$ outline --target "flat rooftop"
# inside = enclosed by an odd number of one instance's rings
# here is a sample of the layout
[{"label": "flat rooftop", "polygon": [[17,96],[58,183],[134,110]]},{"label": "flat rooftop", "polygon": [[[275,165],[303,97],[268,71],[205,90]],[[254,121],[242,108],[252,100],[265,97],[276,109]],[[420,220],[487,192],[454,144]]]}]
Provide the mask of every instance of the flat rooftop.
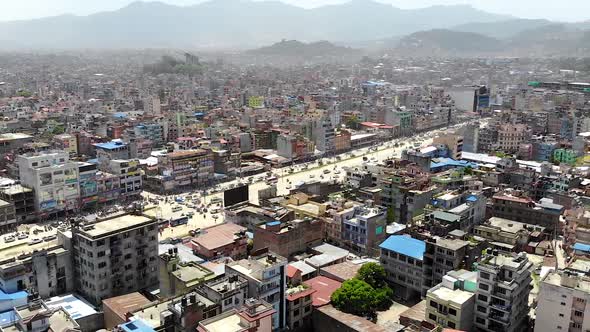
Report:
[{"label": "flat rooftop", "polygon": [[210,321],[212,322],[201,323],[204,328],[209,332],[236,332],[244,330],[245,327],[241,325],[241,317],[235,312],[224,317],[223,316],[216,320]]},{"label": "flat rooftop", "polygon": [[123,320],[126,320],[125,313],[132,312],[140,308],[149,304],[150,302],[147,298],[138,292],[132,293],[120,296],[109,298],[102,301],[103,306],[110,308],[116,315]]},{"label": "flat rooftop", "polygon": [[137,227],[144,226],[151,223],[155,223],[155,221],[147,217],[143,216],[131,215],[128,214],[117,217],[97,222],[98,223],[91,224],[92,228],[85,230],[80,229],[80,233],[89,237],[96,238],[105,236],[111,233],[119,233],[127,229],[131,229]]},{"label": "flat rooftop", "polygon": [[441,300],[450,302],[455,303],[461,305],[466,302],[472,297],[474,296],[474,293],[469,292],[459,289],[455,289],[453,290],[449,288],[445,287],[439,287],[439,288],[430,292]]},{"label": "flat rooftop", "polygon": [[215,275],[210,271],[198,265],[194,264],[189,264],[191,265],[179,266],[177,270],[172,273],[176,278],[185,283],[189,284],[193,281],[197,282],[209,276]]},{"label": "flat rooftop", "polygon": [[69,294],[64,296],[60,296],[52,297],[44,303],[50,308],[57,308],[62,307],[73,319],[77,319],[95,314],[97,312],[93,306],[89,304],[85,301],[79,298],[72,294]]},{"label": "flat rooftop", "polygon": [[[576,275],[569,277],[576,280],[575,287],[566,287],[568,288],[572,288],[586,293],[590,293],[590,280],[586,277],[582,277]],[[556,286],[560,286],[565,287],[561,283],[562,278],[566,278],[568,277],[560,273],[554,271],[550,271],[542,282]]]},{"label": "flat rooftop", "polygon": [[193,238],[192,241],[200,246],[209,250],[214,250],[225,246],[234,243],[235,238],[235,234],[247,230],[246,228],[236,224],[230,223],[225,223],[218,225],[202,230],[201,234],[200,234]]}]

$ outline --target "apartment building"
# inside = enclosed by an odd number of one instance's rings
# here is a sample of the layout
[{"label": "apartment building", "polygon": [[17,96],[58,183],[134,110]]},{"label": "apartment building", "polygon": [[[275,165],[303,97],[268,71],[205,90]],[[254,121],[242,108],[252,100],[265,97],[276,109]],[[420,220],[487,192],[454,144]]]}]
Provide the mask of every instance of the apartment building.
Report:
[{"label": "apartment building", "polygon": [[77,139],[75,135],[65,134],[55,135],[53,138],[53,145],[56,150],[60,150],[68,152],[69,156],[73,158],[78,155],[77,143]]},{"label": "apartment building", "polygon": [[98,196],[97,167],[95,164],[80,162],[78,164],[79,185],[80,189],[80,208],[86,208],[91,207],[96,205],[98,201]]},{"label": "apartment building", "polygon": [[161,180],[162,189],[167,190],[171,190],[178,187],[189,186],[202,186],[207,185],[213,180],[214,172],[214,160],[212,150],[199,149],[194,150],[186,150],[170,152],[163,155],[159,158],[159,172],[163,177]]},{"label": "apartment building", "polygon": [[34,137],[30,135],[22,133],[4,133],[0,135],[0,156],[7,153],[16,151],[23,146],[28,143],[32,143]]},{"label": "apartment building", "polygon": [[450,239],[434,237],[425,240],[425,249],[423,263],[424,270],[423,277],[423,286],[425,291],[442,282],[444,276],[449,272],[463,267],[468,268],[471,266],[464,266],[469,263],[465,258],[470,252],[470,246],[469,242],[457,239]]},{"label": "apartment building", "polygon": [[344,245],[352,251],[360,254],[373,256],[378,255],[379,251],[378,244],[382,242],[386,237],[386,228],[387,224],[386,215],[386,210],[379,207],[357,206],[353,208],[353,213],[350,218],[346,217],[342,219],[342,241]]},{"label": "apartment building", "polygon": [[424,281],[423,268],[424,255],[426,247],[425,242],[405,235],[392,235],[380,245],[381,250],[380,261],[386,272],[388,282],[392,283],[395,292],[400,296],[406,299],[415,298],[420,298],[423,292],[423,283]]},{"label": "apartment building", "polygon": [[260,299],[272,305],[274,312],[272,318],[272,325],[273,329],[280,329],[286,326],[286,305],[285,301],[286,295],[286,271],[287,259],[268,251],[263,250],[253,253],[250,258],[232,262],[226,265],[226,275],[229,276],[239,275],[248,280],[248,296],[254,298]]},{"label": "apartment building", "polygon": [[477,272],[472,272],[465,270],[452,271],[443,277],[442,282],[427,291],[426,296],[426,309],[425,318],[427,322],[446,328],[464,331],[472,331],[475,302],[475,292],[477,284]]},{"label": "apartment building", "polygon": [[219,331],[230,332],[240,332],[244,331],[255,332],[270,332],[274,330],[274,326],[271,319],[276,313],[271,305],[262,301],[253,298],[247,300],[244,307],[240,310],[232,310],[202,321],[198,323],[197,332],[215,332]]},{"label": "apartment building", "polygon": [[590,322],[588,318],[590,315],[590,307],[588,303],[590,300],[590,280],[587,276],[583,276],[561,271],[550,271],[541,282],[536,310],[535,332],[539,332],[568,331],[572,332],[579,331],[586,331],[590,329]]},{"label": "apartment building", "polygon": [[98,161],[100,169],[108,168],[111,160],[125,160],[130,158],[129,145],[121,140],[117,139],[109,142],[104,143],[100,143],[92,144],[95,148]]},{"label": "apartment building", "polygon": [[492,206],[491,211],[493,216],[516,221],[528,224],[542,226],[549,230],[552,230],[559,226],[560,217],[564,210],[564,206],[553,203],[553,199],[543,198],[537,203],[530,198],[519,195],[515,195],[506,193],[502,193],[493,196],[492,201]]},{"label": "apartment building", "polygon": [[14,205],[6,201],[0,200],[0,233],[5,233],[16,229],[17,223],[16,213]]},{"label": "apartment building", "polygon": [[139,160],[111,160],[109,168],[111,173],[119,177],[120,197],[128,197],[140,195],[142,190],[143,182],[141,172],[139,168]]},{"label": "apartment building", "polygon": [[504,244],[504,247],[511,248],[513,250],[517,250],[524,247],[528,242],[531,231],[538,231],[542,232],[544,228],[497,217],[492,217],[484,224],[476,226],[474,230],[474,234],[486,239],[491,242],[496,242]]},{"label": "apartment building", "polygon": [[324,223],[317,219],[306,217],[306,218],[289,221],[283,223],[279,221],[268,222],[260,225],[254,229],[254,237],[253,250],[257,250],[265,248],[284,257],[290,258],[295,254],[305,252],[310,246],[314,246],[322,243],[324,232]]},{"label": "apartment building", "polygon": [[498,127],[497,136],[497,140],[496,147],[501,151],[514,153],[518,151],[520,144],[529,142],[531,136],[531,132],[527,126],[522,124],[505,124]]},{"label": "apartment building", "polygon": [[312,296],[317,290],[300,285],[295,287],[294,287],[287,290],[287,297],[286,301],[287,309],[286,325],[290,330],[299,331],[305,331],[311,329],[311,324],[312,304],[313,300]]},{"label": "apartment building", "polygon": [[449,157],[453,159],[457,160],[461,159],[463,148],[463,137],[459,135],[451,134],[445,134],[447,135],[438,136],[433,139],[433,145],[443,145],[447,147],[449,151]]},{"label": "apartment building", "polygon": [[215,273],[195,262],[189,261],[183,261],[178,253],[177,247],[168,249],[168,252],[159,255],[158,263],[160,296],[164,298],[181,295],[193,290],[208,280],[215,278]]},{"label": "apartment building", "polygon": [[247,299],[248,293],[248,280],[239,275],[234,275],[232,276],[225,276],[221,278],[208,281],[201,285],[197,290],[201,294],[215,303],[220,307],[222,313],[235,309],[241,309]]},{"label": "apartment building", "polygon": [[504,331],[509,332],[518,331],[524,327],[529,313],[529,306],[528,302],[533,264],[528,259],[525,253],[510,255],[502,255],[495,251],[483,259],[478,266],[478,286],[476,292],[475,328],[482,331]]},{"label": "apartment building", "polygon": [[164,135],[165,129],[163,124],[155,123],[150,124],[141,124],[134,127],[134,133],[135,137],[150,140],[155,148],[164,146],[166,136]]},{"label": "apartment building", "polygon": [[47,151],[47,152],[28,154],[16,156],[21,184],[33,190],[35,197],[35,210],[38,215],[48,215],[60,212],[79,209],[79,198],[78,167],[77,163],[69,160],[69,156],[67,152],[59,151]]},{"label": "apartment building", "polygon": [[133,215],[123,215],[116,217],[73,228],[74,272],[76,279],[76,290],[85,296],[87,300],[98,305],[102,299],[140,290],[158,284],[158,257],[157,240],[158,232],[157,221],[146,217]]},{"label": "apartment building", "polygon": [[14,206],[16,223],[18,224],[30,222],[36,219],[35,208],[35,195],[32,189],[23,186],[19,184],[15,184],[9,186],[0,188],[0,198]]}]

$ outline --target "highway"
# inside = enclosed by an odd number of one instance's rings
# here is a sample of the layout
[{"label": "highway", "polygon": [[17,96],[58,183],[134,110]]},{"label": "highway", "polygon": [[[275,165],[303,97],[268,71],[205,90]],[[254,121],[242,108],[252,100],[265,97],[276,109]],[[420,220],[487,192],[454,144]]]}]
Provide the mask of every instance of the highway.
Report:
[{"label": "highway", "polygon": [[[342,181],[346,173],[341,169],[346,166],[351,167],[363,164],[363,157],[376,161],[381,161],[394,157],[399,157],[402,151],[413,146],[430,144],[435,136],[459,127],[461,125],[456,125],[450,128],[440,129],[420,134],[410,138],[400,138],[385,142],[381,145],[363,148],[341,155],[338,161],[336,157],[322,158],[322,166],[317,161],[293,166],[294,171],[289,174],[289,167],[273,169],[273,174],[278,178],[277,187],[277,195],[284,195],[288,193],[291,186],[302,181],[307,182],[324,178],[324,180],[331,179]],[[207,212],[199,212],[193,207],[194,203],[190,200],[189,196],[198,197],[199,204],[210,204],[213,199],[223,199],[223,190],[248,182],[252,178],[249,188],[250,203],[258,203],[258,191],[268,187],[266,183],[267,174],[263,173],[227,182],[217,186],[212,194],[209,189],[207,194],[203,196],[202,191],[195,191],[167,197],[167,203],[164,196],[149,192],[142,193],[145,198],[156,199],[160,202],[156,205],[149,205],[145,213],[150,216],[167,219],[180,217],[184,215],[193,214],[189,218],[188,224],[164,229],[161,233],[161,238],[182,237],[189,235],[190,230],[209,227],[223,222],[224,218],[221,205],[212,205],[207,208]],[[185,201],[180,204],[173,201],[177,196]],[[329,169],[330,173],[325,175],[324,171]],[[377,151],[373,150],[377,146]]]}]

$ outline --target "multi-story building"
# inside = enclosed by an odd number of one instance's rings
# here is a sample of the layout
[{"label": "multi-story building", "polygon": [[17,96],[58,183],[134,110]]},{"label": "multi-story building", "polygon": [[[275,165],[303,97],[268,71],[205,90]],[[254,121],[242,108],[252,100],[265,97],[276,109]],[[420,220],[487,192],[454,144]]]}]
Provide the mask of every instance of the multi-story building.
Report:
[{"label": "multi-story building", "polygon": [[444,328],[454,329],[464,331],[472,331],[473,318],[474,316],[475,292],[477,284],[477,272],[472,272],[465,270],[460,270],[456,271],[452,271],[443,277],[442,282],[427,291],[426,296],[426,311],[425,315],[426,321]]},{"label": "multi-story building", "polygon": [[98,192],[97,171],[97,167],[95,164],[80,162],[78,164],[78,170],[80,193],[80,201],[79,205],[81,209],[82,208],[92,207],[96,205],[98,201]]},{"label": "multi-story building", "polygon": [[70,210],[78,210],[79,203],[78,163],[70,161],[68,153],[61,151],[49,151],[44,153],[20,155],[16,158],[19,170],[19,177],[23,185],[34,190],[35,198],[35,210],[38,215],[47,215]]},{"label": "multi-story building", "polygon": [[357,206],[353,208],[353,212],[351,218],[343,218],[341,228],[342,234],[341,238],[344,246],[349,248],[353,251],[360,254],[373,256],[378,255],[379,251],[378,245],[385,239],[386,235],[385,229],[387,225],[386,210],[379,207]]},{"label": "multi-story building", "polygon": [[115,140],[105,143],[98,143],[94,144],[96,151],[96,155],[98,160],[99,166],[101,170],[108,169],[111,160],[125,160],[130,158],[129,145],[121,140]]},{"label": "multi-story building", "polygon": [[449,152],[449,157],[457,160],[461,159],[461,155],[463,150],[463,137],[458,135],[452,134],[445,134],[447,135],[438,136],[433,139],[433,145],[444,145],[448,148]]},{"label": "multi-story building", "polygon": [[124,215],[114,218],[102,220],[91,224],[75,227],[72,232],[72,239],[74,254],[74,271],[76,278],[76,290],[85,296],[92,303],[99,304],[102,299],[144,289],[158,284],[158,255],[157,242],[158,230],[157,221],[146,217],[133,215]]},{"label": "multi-story building", "polygon": [[427,290],[442,282],[444,276],[449,272],[461,268],[470,268],[470,266],[464,266],[466,262],[465,258],[469,253],[469,242],[457,239],[435,238],[430,238],[425,241],[425,248],[423,264],[424,270],[424,276],[423,287]]},{"label": "multi-story building", "polygon": [[206,282],[199,287],[197,291],[221,307],[221,313],[236,309],[240,309],[244,304],[247,298],[248,290],[248,280],[239,275],[235,275],[233,276],[226,276],[222,278],[209,281]]},{"label": "multi-story building", "polygon": [[21,133],[4,133],[0,135],[0,155],[4,155],[4,154],[16,151],[20,148],[24,146],[25,144],[33,142],[33,136]]},{"label": "multi-story building", "polygon": [[505,331],[509,332],[518,331],[525,326],[529,311],[529,306],[528,302],[533,265],[528,259],[525,253],[521,253],[509,256],[498,254],[496,251],[483,259],[478,266],[478,285],[476,293],[475,328],[482,331]]},{"label": "multi-story building", "polygon": [[493,196],[492,201],[492,207],[491,212],[493,216],[516,221],[533,225],[538,225],[544,227],[549,230],[552,230],[559,227],[559,223],[560,217],[564,210],[564,206],[553,203],[553,199],[543,198],[538,203],[527,197],[511,195],[511,194],[502,193]]},{"label": "multi-story building", "polygon": [[387,281],[394,285],[394,290],[400,296],[406,299],[415,297],[420,298],[424,290],[423,287],[424,276],[423,271],[423,264],[426,245],[424,241],[418,240],[408,236],[397,235],[393,235],[380,244],[381,252],[380,261],[386,271]]},{"label": "multi-story building", "polygon": [[497,134],[498,135],[497,140],[496,147],[500,150],[506,152],[514,153],[518,151],[519,145],[523,143],[527,143],[530,139],[531,133],[529,129],[526,125],[520,124],[505,124],[499,126]]},{"label": "multi-story building", "polygon": [[0,198],[14,206],[15,211],[16,224],[27,223],[36,219],[35,208],[35,196],[32,189],[23,186],[19,184],[16,184],[0,188]]},{"label": "multi-story building", "polygon": [[188,150],[176,151],[164,154],[160,159],[159,167],[159,171],[162,176],[161,183],[163,190],[171,190],[175,188],[192,185],[193,186],[204,186],[210,183],[213,179],[214,173],[214,168],[213,153],[208,149],[197,149],[195,150]]},{"label": "multi-story building", "polygon": [[225,332],[240,332],[244,331],[255,332],[270,332],[275,329],[271,319],[276,315],[276,310],[269,304],[253,298],[247,300],[243,308],[239,311],[234,309],[213,317],[199,322],[196,332],[215,332],[220,331],[219,327]]},{"label": "multi-story building", "polygon": [[316,136],[316,145],[317,149],[325,153],[329,153],[333,152],[335,147],[334,142],[335,134],[334,129],[329,118],[326,117],[320,120],[319,119],[316,129],[315,138]]},{"label": "multi-story building", "polygon": [[56,150],[62,150],[68,152],[70,157],[74,158],[78,155],[77,140],[76,135],[64,134],[60,134],[62,135],[57,135],[53,137],[53,145]]},{"label": "multi-story building", "polygon": [[120,184],[119,182],[120,192],[119,197],[129,197],[141,194],[143,183],[141,172],[139,168],[139,160],[111,160],[109,168],[112,174],[119,176]]},{"label": "multi-story building", "polygon": [[202,230],[200,235],[192,239],[190,243],[195,254],[210,260],[225,257],[229,257],[233,259],[238,259],[245,258],[247,254],[247,246],[248,238],[246,234],[246,228],[233,223],[223,223],[225,224],[216,225]]},{"label": "multi-story building", "polygon": [[98,202],[103,203],[110,202],[118,199],[121,194],[120,183],[120,176],[109,173],[103,172],[98,172],[96,177],[98,192]]},{"label": "multi-story building", "polygon": [[140,138],[152,141],[153,147],[159,148],[163,146],[165,142],[165,138],[164,131],[165,133],[164,125],[159,123],[151,123],[149,124],[141,124],[134,127],[134,134],[136,138]]},{"label": "multi-story building", "polygon": [[590,315],[590,307],[588,304],[590,300],[590,278],[562,271],[550,271],[541,282],[538,297],[536,311],[535,332],[573,331],[586,331],[590,329],[590,322],[587,317]]},{"label": "multi-story building", "polygon": [[474,230],[474,234],[487,240],[490,242],[502,243],[505,247],[512,248],[511,250],[516,251],[523,248],[528,242],[530,233],[536,230],[543,232],[543,228],[539,226],[535,226],[510,220],[496,217],[493,217],[483,224],[476,226]]},{"label": "multi-story building", "polygon": [[0,199],[0,233],[5,233],[16,229],[17,223],[16,213],[15,206],[11,203]]},{"label": "multi-story building", "polygon": [[300,285],[287,290],[287,297],[286,301],[287,307],[287,315],[286,324],[290,330],[299,331],[311,330],[312,301],[313,302],[312,294],[316,293],[316,290],[307,286]]},{"label": "multi-story building", "polygon": [[314,246],[322,243],[324,233],[323,226],[324,224],[319,220],[307,217],[308,218],[299,219],[282,223],[279,221],[268,222],[260,225],[254,229],[254,239],[253,250],[265,248],[284,257],[290,258],[295,254],[305,252],[310,246]]},{"label": "multi-story building", "polygon": [[286,305],[285,301],[286,295],[286,269],[287,259],[271,252],[262,250],[262,253],[256,253],[247,259],[231,262],[226,265],[226,275],[229,276],[239,275],[248,280],[248,296],[259,299],[271,304],[274,311],[272,319],[272,325],[273,329],[280,329],[286,326]]}]

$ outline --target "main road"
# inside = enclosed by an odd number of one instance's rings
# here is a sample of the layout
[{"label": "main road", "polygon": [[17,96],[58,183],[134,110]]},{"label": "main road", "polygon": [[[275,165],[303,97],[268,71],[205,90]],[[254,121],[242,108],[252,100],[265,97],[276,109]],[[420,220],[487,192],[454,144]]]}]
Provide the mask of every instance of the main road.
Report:
[{"label": "main road", "polygon": [[[212,190],[203,195],[202,191],[192,192],[165,197],[148,191],[143,193],[144,198],[156,199],[160,202],[156,205],[149,205],[144,213],[155,217],[167,219],[190,215],[188,224],[164,229],[161,233],[161,238],[182,237],[188,235],[190,230],[209,227],[223,222],[223,215],[221,206],[217,204],[212,204],[212,200],[222,199],[224,190],[249,182],[249,195],[251,203],[258,203],[258,191],[269,186],[266,182],[267,175],[264,173],[223,183]],[[450,128],[440,129],[420,134],[410,138],[400,138],[391,140],[382,144],[355,150],[337,157],[323,158],[321,164],[317,161],[292,166],[293,172],[289,174],[289,167],[273,169],[272,173],[279,179],[276,184],[278,196],[287,194],[292,186],[300,182],[308,182],[324,178],[324,180],[333,179],[341,182],[345,178],[345,173],[342,168],[362,165],[364,158],[378,162],[395,157],[399,157],[404,149],[431,144],[434,137],[451,129],[454,129],[462,125],[456,125]],[[194,208],[195,202],[190,197],[198,197],[198,205],[205,204],[209,205],[206,212],[199,212]],[[174,201],[177,197],[184,201],[180,204]]]}]

